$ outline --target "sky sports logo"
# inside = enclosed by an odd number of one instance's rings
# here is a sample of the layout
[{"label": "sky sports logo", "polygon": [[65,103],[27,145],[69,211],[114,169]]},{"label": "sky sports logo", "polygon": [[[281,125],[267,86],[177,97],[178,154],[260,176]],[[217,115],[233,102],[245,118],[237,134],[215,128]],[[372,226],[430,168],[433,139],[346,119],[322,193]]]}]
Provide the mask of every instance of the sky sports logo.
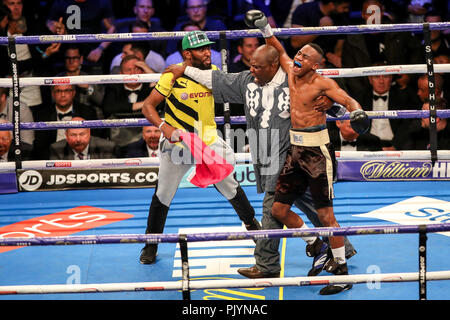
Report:
[{"label": "sky sports logo", "polygon": [[44,79],[44,84],[69,84],[71,83],[70,78],[56,78],[52,79]]},{"label": "sky sports logo", "polygon": [[105,169],[101,170],[95,169],[81,169],[59,170],[50,169],[48,170],[20,170],[18,179],[20,191],[57,190],[63,190],[68,188],[73,189],[82,189],[116,187],[155,187],[158,179],[158,168],[118,168],[116,169]]},{"label": "sky sports logo", "polygon": [[46,165],[47,168],[67,167],[72,167],[72,162],[68,161],[63,161],[59,162],[47,162]]}]

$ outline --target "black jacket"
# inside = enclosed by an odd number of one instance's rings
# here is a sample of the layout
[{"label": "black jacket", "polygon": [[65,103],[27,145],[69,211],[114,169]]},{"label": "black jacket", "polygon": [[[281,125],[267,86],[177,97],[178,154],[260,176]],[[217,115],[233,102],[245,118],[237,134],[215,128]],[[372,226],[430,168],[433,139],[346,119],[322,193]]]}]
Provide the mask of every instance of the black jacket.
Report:
[{"label": "black jacket", "polygon": [[[128,113],[126,114],[133,113],[132,106],[133,104],[129,102],[128,97],[130,91],[126,90],[123,84],[109,84],[111,85],[106,85],[104,98],[102,107],[105,118],[109,118],[112,114]],[[142,83],[142,87],[137,93],[138,96],[136,101],[139,102],[145,100],[150,93],[153,88],[150,88],[148,83]]]},{"label": "black jacket", "polygon": [[[409,89],[400,90],[397,86],[392,86],[389,92],[388,106],[388,110],[417,110],[421,109],[421,103],[417,97],[416,93]],[[410,119],[389,119],[394,136],[392,143],[394,147],[398,150],[404,149],[405,139],[407,139],[406,130],[410,124]],[[359,96],[355,96],[355,98],[361,105],[365,111],[373,111],[373,89],[369,86],[370,89],[364,90]]]},{"label": "black jacket", "polygon": [[[380,139],[376,136],[369,133],[364,133],[366,134],[359,135],[356,141],[356,151],[381,151],[382,147]],[[342,142],[341,140],[339,128],[336,126],[335,122],[328,122],[327,125],[328,127],[330,140],[334,147],[336,151],[340,151]]]},{"label": "black jacket", "polygon": [[[52,143],[56,142],[57,134],[57,130],[35,130],[35,136],[33,152],[33,159],[38,160],[44,160],[49,159],[49,148]],[[97,120],[97,115],[95,109],[81,104],[73,103],[73,117],[78,116],[83,118],[87,120]],[[54,104],[50,107],[42,110],[39,114],[37,118],[35,118],[35,122],[59,121],[57,117],[57,113]],[[95,135],[95,130],[92,130],[92,134]]]}]

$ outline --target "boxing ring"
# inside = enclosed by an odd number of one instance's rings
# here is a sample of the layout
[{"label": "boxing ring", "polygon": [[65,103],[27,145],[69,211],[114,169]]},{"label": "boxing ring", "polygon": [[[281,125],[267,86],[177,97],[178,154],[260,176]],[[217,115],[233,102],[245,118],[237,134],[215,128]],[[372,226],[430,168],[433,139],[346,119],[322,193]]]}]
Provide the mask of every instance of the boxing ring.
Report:
[{"label": "boxing ring", "polygon": [[[0,130],[13,130],[16,161],[0,165],[0,177],[17,186],[0,196],[0,299],[5,300],[228,300],[268,301],[276,300],[450,300],[450,187],[450,150],[376,152],[340,152],[337,156],[339,168],[335,191],[334,212],[342,228],[316,228],[308,230],[307,235],[348,235],[358,253],[348,261],[350,276],[336,276],[323,273],[316,277],[304,277],[312,261],[303,254],[304,242],[298,237],[306,235],[305,231],[297,229],[246,231],[229,204],[212,188],[191,188],[187,183],[175,194],[163,235],[143,235],[157,173],[158,159],[112,159],[75,161],[20,161],[20,130],[51,130],[63,128],[80,128],[137,127],[149,124],[145,119],[107,120],[19,123],[19,86],[94,83],[155,82],[161,75],[105,75],[52,78],[18,78],[13,44],[28,44],[62,42],[84,42],[181,39],[185,32],[166,33],[48,36],[0,38],[0,44],[9,45],[13,79],[0,79],[0,85],[13,88],[14,115],[12,124],[0,124]],[[280,248],[282,269],[280,279],[243,279],[235,270],[253,265],[253,241],[262,238],[282,238]],[[450,22],[425,24],[375,25],[314,28],[274,29],[275,35],[351,33],[438,30],[449,29]],[[450,64],[435,65],[427,58],[427,64],[346,69],[319,69],[324,76],[345,77],[405,73],[429,73],[430,93],[434,93],[433,72],[450,72]],[[256,211],[257,220],[261,220],[263,195],[256,193],[248,154],[237,154],[243,188]],[[377,112],[367,112],[370,118],[450,118],[450,110],[435,110],[430,100],[430,111],[412,110]],[[367,163],[408,162],[411,170],[397,167],[379,171],[378,175],[361,173],[357,178],[348,178],[346,173]],[[156,263],[152,265],[139,264],[139,253],[144,243],[160,243]],[[206,32],[211,39],[225,40],[260,35],[258,30]],[[353,289],[333,296],[320,296],[318,287],[332,283],[354,283]],[[56,185],[59,178],[69,172],[74,174],[75,183],[58,188],[39,189],[45,185]],[[231,123],[245,123],[244,117],[230,117],[225,106],[225,116],[216,120],[229,130]],[[103,170],[116,169],[116,184],[99,184]],[[129,188],[126,184],[139,178],[144,184]],[[133,175],[122,181],[122,170]],[[41,178],[37,189],[34,180]],[[95,188],[87,184],[95,180]],[[338,119],[349,119],[347,114]]]}]

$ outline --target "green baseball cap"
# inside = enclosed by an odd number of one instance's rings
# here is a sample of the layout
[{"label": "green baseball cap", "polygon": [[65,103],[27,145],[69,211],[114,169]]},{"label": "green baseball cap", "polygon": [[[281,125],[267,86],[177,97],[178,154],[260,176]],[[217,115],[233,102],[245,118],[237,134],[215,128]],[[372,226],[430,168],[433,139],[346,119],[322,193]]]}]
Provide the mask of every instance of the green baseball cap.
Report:
[{"label": "green baseball cap", "polygon": [[182,49],[184,50],[189,49],[193,49],[208,45],[214,44],[214,42],[211,42],[208,38],[205,32],[197,30],[189,32],[183,37],[182,42]]}]

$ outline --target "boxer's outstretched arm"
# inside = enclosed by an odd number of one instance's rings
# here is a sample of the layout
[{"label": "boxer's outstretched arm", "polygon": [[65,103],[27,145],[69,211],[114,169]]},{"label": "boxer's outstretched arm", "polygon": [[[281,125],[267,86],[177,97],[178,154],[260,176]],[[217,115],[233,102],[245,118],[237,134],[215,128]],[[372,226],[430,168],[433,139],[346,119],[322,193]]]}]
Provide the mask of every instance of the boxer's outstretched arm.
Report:
[{"label": "boxer's outstretched arm", "polygon": [[257,10],[249,10],[245,16],[245,22],[248,26],[253,28],[255,27],[261,30],[263,37],[265,38],[266,44],[273,46],[278,52],[280,56],[280,63],[284,71],[287,73],[292,65],[292,59],[289,57],[280,41],[275,37],[266,17],[261,11]]},{"label": "boxer's outstretched arm", "polygon": [[321,81],[322,88],[321,88],[325,95],[328,96],[331,100],[336,102],[346,107],[349,112],[359,109],[362,109],[360,105],[357,101],[347,94],[347,92],[340,88],[336,82],[333,79],[322,77],[320,81]]},{"label": "boxer's outstretched arm", "polygon": [[350,123],[354,131],[360,134],[367,132],[370,126],[370,121],[366,113],[362,109],[360,105],[356,100],[351,97],[342,89],[341,89],[333,79],[323,77],[319,80],[321,88],[326,96],[327,96],[332,100],[346,107],[350,112]]}]

